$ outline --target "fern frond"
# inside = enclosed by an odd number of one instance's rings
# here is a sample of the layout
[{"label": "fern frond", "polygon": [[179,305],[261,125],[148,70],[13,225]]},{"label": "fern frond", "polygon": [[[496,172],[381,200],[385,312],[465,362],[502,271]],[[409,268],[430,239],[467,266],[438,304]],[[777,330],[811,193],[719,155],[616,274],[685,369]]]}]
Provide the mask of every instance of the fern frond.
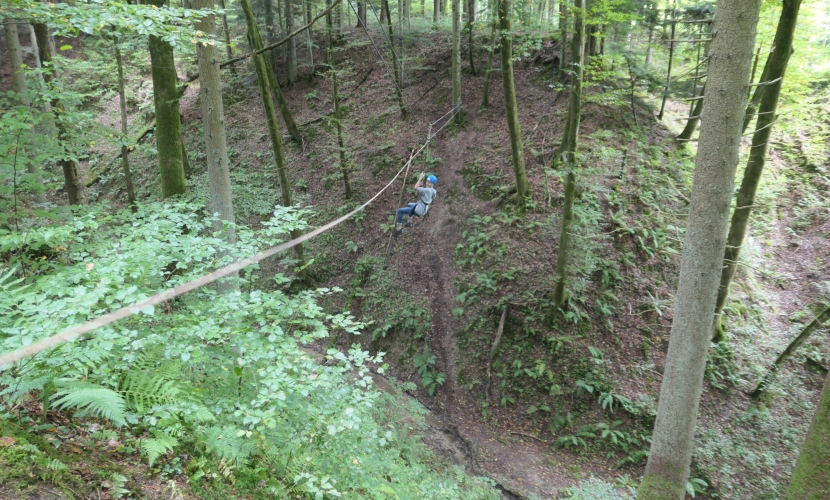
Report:
[{"label": "fern frond", "polygon": [[125,418],[126,402],[120,394],[111,389],[87,382],[68,381],[64,379],[56,381],[57,392],[52,396],[55,406],[60,409],[75,408],[83,412],[105,418],[120,426],[126,424]]},{"label": "fern frond", "polygon": [[205,430],[202,440],[206,446],[208,451],[218,456],[222,459],[235,464],[244,464],[247,458],[256,451],[256,446],[248,440],[237,435],[238,431],[235,427],[226,426],[224,427],[211,427]]},{"label": "fern frond", "polygon": [[59,460],[54,458],[46,465],[47,470],[55,471],[66,470],[69,468],[63,463]]},{"label": "fern frond", "polygon": [[176,446],[178,445],[178,440],[172,436],[161,432],[157,433],[155,438],[145,438],[141,440],[141,450],[148,456],[148,464],[152,466],[155,461],[162,455],[170,451]]},{"label": "fern frond", "polygon": [[11,385],[0,391],[0,396],[4,396],[8,395],[7,403],[14,403],[22,396],[34,390],[42,390],[46,384],[53,380],[54,376],[52,375],[44,375],[34,378],[24,378],[14,385]]}]

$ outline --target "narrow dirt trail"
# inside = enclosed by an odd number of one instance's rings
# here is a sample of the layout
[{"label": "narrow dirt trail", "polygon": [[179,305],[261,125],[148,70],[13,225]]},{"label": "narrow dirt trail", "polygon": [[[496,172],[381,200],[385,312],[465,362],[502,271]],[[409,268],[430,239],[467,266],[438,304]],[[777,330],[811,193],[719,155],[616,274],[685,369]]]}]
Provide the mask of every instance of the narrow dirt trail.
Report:
[{"label": "narrow dirt trail", "polygon": [[428,340],[431,353],[437,356],[440,371],[447,373],[447,380],[434,397],[425,399],[421,402],[436,414],[458,445],[468,453],[468,472],[493,478],[503,487],[508,498],[525,497],[532,494],[544,498],[555,497],[558,490],[574,483],[564,478],[569,474],[549,457],[550,443],[511,433],[504,425],[493,427],[481,421],[483,399],[476,399],[477,392],[458,385],[458,375],[462,362],[456,337],[462,325],[452,312],[456,302],[456,269],[453,262],[456,246],[461,240],[467,221],[473,214],[491,214],[494,210],[493,205],[472,195],[464,184],[462,169],[476,146],[476,114],[467,114],[466,128],[451,132],[433,142],[433,156],[441,158],[443,162],[433,170],[439,178],[437,203],[432,207],[428,222],[419,221],[398,240],[390,262],[409,285],[413,293],[425,293],[431,303],[433,330],[432,337]]}]

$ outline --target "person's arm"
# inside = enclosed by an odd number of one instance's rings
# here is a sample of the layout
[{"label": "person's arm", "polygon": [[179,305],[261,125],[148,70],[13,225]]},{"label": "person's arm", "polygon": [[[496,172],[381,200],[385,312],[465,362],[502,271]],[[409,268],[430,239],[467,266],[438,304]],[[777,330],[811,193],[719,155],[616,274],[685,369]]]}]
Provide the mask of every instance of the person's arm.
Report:
[{"label": "person's arm", "polygon": [[425,172],[422,172],[420,175],[418,180],[414,187],[415,190],[417,191],[422,185],[423,179],[425,175]]}]

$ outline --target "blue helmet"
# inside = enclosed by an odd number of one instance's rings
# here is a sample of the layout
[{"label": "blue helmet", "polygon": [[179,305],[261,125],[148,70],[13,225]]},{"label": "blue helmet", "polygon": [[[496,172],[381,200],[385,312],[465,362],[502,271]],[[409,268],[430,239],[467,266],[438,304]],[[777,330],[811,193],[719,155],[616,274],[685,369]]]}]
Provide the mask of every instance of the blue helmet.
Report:
[{"label": "blue helmet", "polygon": [[436,185],[438,180],[436,176],[431,174],[427,178],[427,182],[431,183],[435,185],[435,183]]}]

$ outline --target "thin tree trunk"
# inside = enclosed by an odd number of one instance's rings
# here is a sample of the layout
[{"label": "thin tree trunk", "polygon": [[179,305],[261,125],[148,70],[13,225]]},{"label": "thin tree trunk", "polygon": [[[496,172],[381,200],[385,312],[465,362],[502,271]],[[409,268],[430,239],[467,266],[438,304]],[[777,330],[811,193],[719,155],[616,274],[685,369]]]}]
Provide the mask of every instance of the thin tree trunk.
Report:
[{"label": "thin tree trunk", "polygon": [[501,42],[501,65],[502,79],[504,90],[506,119],[508,123],[512,153],[512,162],[516,181],[517,199],[518,204],[523,204],[528,193],[528,182],[523,151],[523,145],[517,107],[512,58],[512,42],[511,25],[509,17],[510,8],[508,0],[498,0],[498,15],[500,20]]},{"label": "thin tree trunk", "polygon": [[[262,54],[253,56],[261,96],[265,110],[269,134],[281,189],[282,205],[288,207],[293,206],[285,156],[280,132],[278,128],[275,105],[269,87],[270,81],[268,68]],[[240,3],[246,19],[249,42],[253,47],[261,48],[261,41],[250,4],[248,0],[241,0]],[[299,244],[294,247],[296,256],[299,262],[298,267],[303,268],[305,264],[303,245]],[[298,238],[301,234],[299,230],[293,230],[290,234],[292,239]],[[304,272],[300,275],[304,277]]]},{"label": "thin tree trunk", "polygon": [[551,299],[555,308],[559,309],[563,306],[566,296],[567,269],[570,251],[571,228],[573,219],[573,207],[575,195],[575,171],[577,167],[576,153],[580,118],[581,96],[582,92],[583,58],[584,46],[586,41],[585,24],[585,0],[574,0],[574,32],[572,42],[571,84],[568,111],[563,140],[560,150],[560,156],[567,169],[563,213],[557,255],[557,260],[554,281],[554,288]]},{"label": "thin tree trunk", "polygon": [[123,70],[123,61],[122,54],[117,46],[115,49],[115,56],[117,64],[121,129],[122,135],[121,158],[128,198],[128,202],[135,211],[136,204],[136,200],[128,157],[129,149],[125,142],[128,138],[128,125],[125,86]]},{"label": "thin tree trunk", "polygon": [[[28,95],[26,86],[25,73],[23,68],[22,55],[18,32],[17,23],[15,19],[6,18],[4,28],[12,74],[13,91],[17,94],[20,101],[24,106],[28,106],[31,102]],[[33,162],[27,162],[27,170],[33,179],[33,184],[31,192],[37,204],[44,204],[47,200],[45,194],[41,173],[38,166]]]},{"label": "thin tree trunk", "polygon": [[761,98],[758,117],[741,186],[737,194],[736,205],[729,228],[719,288],[715,308],[713,335],[715,341],[723,341],[722,312],[727,300],[729,287],[735,272],[763,170],[772,129],[776,118],[775,114],[783,81],[789,61],[801,0],[784,0],[774,42],[775,47],[770,57],[767,78],[777,81],[768,85]]},{"label": "thin tree trunk", "polygon": [[[306,0],[305,3],[305,24],[311,24],[313,16],[312,9],[311,1],[310,0]],[[309,34],[311,29],[312,28],[309,28]]]},{"label": "thin tree trunk", "polygon": [[441,14],[441,0],[434,0],[433,3],[433,22],[436,23],[440,22]]},{"label": "thin tree trunk", "polygon": [[781,367],[803,343],[807,341],[811,335],[824,326],[824,322],[830,320],[830,306],[821,313],[808,325],[802,331],[786,348],[777,358],[751,394],[752,399],[759,398],[776,376]]},{"label": "thin tree trunk", "polygon": [[[288,61],[287,65],[288,83],[288,88],[292,88],[297,80],[297,65],[296,40],[293,36],[286,44],[287,55]],[[293,0],[286,0],[285,3],[286,29],[288,33],[293,33],[294,27]]]},{"label": "thin tree trunk", "polygon": [[458,110],[455,116],[454,123],[459,125],[463,123],[463,113],[460,108],[461,106],[461,94],[462,90],[461,83],[461,46],[460,42],[461,20],[461,0],[452,0],[452,29],[451,52],[451,69],[452,91],[452,100],[453,108]]},{"label": "thin tree trunk", "polygon": [[[80,205],[85,203],[82,181],[79,176],[78,163],[68,155],[57,161],[64,174],[65,187],[70,205]],[[50,50],[48,30],[47,25],[36,22],[33,26],[36,37],[41,64],[46,68],[54,70],[52,62],[52,54]],[[59,141],[68,145],[71,140],[61,116],[65,113],[63,105],[59,99],[55,98],[50,102]],[[45,71],[43,75],[45,83],[48,87],[54,77],[53,71]]]},{"label": "thin tree trunk", "polygon": [[830,495],[830,432],[830,374],[826,378],[817,409],[800,452],[799,458],[786,494],[786,500],[826,500]]},{"label": "thin tree trunk", "polygon": [[[227,18],[227,14],[223,12],[222,17],[223,33],[224,37],[227,60],[233,59],[233,55],[231,46],[230,35]],[[226,10],[225,0],[220,0],[220,6],[223,11]],[[230,69],[233,74],[236,75],[235,67],[231,65]]]},{"label": "thin tree trunk", "polygon": [[470,70],[472,76],[476,76],[475,64],[474,61],[474,39],[475,17],[475,0],[467,0],[468,10],[467,17],[468,31],[468,47]]},{"label": "thin tree trunk", "polygon": [[[309,75],[309,80],[313,81],[315,75],[313,53],[313,46],[312,29],[310,26],[306,32],[307,36],[307,40],[309,63],[310,70]],[[305,0],[306,10],[306,24],[311,24],[312,14],[311,0]]]},{"label": "thin tree trunk", "polygon": [[491,20],[492,25],[489,45],[490,49],[488,57],[487,69],[486,69],[485,74],[482,103],[479,108],[479,112],[488,109],[489,105],[489,91],[496,48],[495,41],[496,43],[496,36],[498,29],[498,17],[494,15]]},{"label": "thin tree trunk", "polygon": [[[397,9],[398,31],[397,35],[399,63],[399,73],[398,82],[404,82],[404,60],[405,56],[403,46],[403,34],[404,18],[403,14],[405,7],[405,0],[397,0]],[[387,1],[387,7],[388,5],[388,0]]]},{"label": "thin tree trunk", "polygon": [[[742,131],[744,132],[755,115],[758,106],[766,88],[763,84],[755,87],[755,90],[748,105],[744,119]],[[763,83],[770,80],[769,75],[770,66],[773,59],[773,55],[771,52],[765,63],[759,82]]]},{"label": "thin tree trunk", "polygon": [[746,94],[761,0],[725,0],[718,3],[714,29],[717,34],[712,44],[708,70],[707,91],[703,112],[707,118],[701,126],[687,227],[684,242],[669,345],[658,404],[658,410],[645,474],[638,492],[638,500],[683,500],[689,475],[696,421],[713,320],[711,312],[716,298],[735,174],[740,149],[742,119],[746,104]]},{"label": "thin tree trunk", "polygon": [[[344,184],[345,198],[347,200],[351,198],[351,190],[348,173],[348,166],[346,162],[344,143],[342,133],[341,113],[339,100],[338,87],[338,78],[334,55],[333,22],[331,12],[326,14],[327,32],[327,44],[328,62],[332,77],[334,112],[334,118],[337,135],[340,166]],[[331,0],[326,0],[326,7],[331,6]]]},{"label": "thin tree trunk", "polygon": [[390,47],[392,54],[392,64],[394,69],[393,74],[395,81],[395,89],[397,98],[401,112],[402,119],[406,119],[408,114],[404,104],[401,89],[401,82],[399,78],[398,64],[399,64],[397,55],[392,42],[394,38],[388,2],[388,0],[382,0],[381,10],[386,13],[386,19],[388,31],[388,36],[390,43]]},{"label": "thin tree trunk", "polygon": [[[262,0],[263,11],[265,20],[265,34],[266,40],[269,45],[275,43],[277,38],[276,32],[277,28],[273,8],[272,0]],[[268,59],[272,67],[275,68],[278,66],[278,55],[277,51],[272,51],[266,56]],[[281,15],[278,7],[277,18]],[[283,53],[287,48],[288,47],[283,47]]]},{"label": "thin tree trunk", "polygon": [[691,138],[698,124],[703,107],[705,91],[705,84],[699,97],[696,101],[692,113],[687,122],[682,132],[677,136],[676,140],[681,141],[689,141]]},{"label": "thin tree trunk", "polygon": [[672,21],[671,28],[670,40],[669,51],[669,57],[667,71],[667,77],[665,89],[662,98],[661,107],[658,116],[658,120],[662,120],[664,114],[665,106],[671,82],[671,76],[674,48],[675,31],[676,23]]},{"label": "thin tree trunk", "polygon": [[[214,232],[220,234],[223,239],[230,244],[236,243],[235,228],[223,222],[233,224],[235,220],[232,198],[223,104],[218,52],[214,45],[206,44],[198,44],[197,51],[200,79],[200,99],[210,195],[209,206],[211,214],[216,215],[217,219],[214,223]],[[213,14],[200,19],[195,27],[210,36],[216,33],[215,20]],[[213,9],[214,0],[193,0],[195,9]],[[218,288],[223,291],[238,289],[235,280],[221,280]]]},{"label": "thin tree trunk", "polygon": [[567,50],[568,39],[567,35],[568,13],[568,2],[565,0],[561,0],[559,7],[560,48],[560,57],[557,72],[557,81],[564,82],[565,76],[565,70],[564,72]]}]

